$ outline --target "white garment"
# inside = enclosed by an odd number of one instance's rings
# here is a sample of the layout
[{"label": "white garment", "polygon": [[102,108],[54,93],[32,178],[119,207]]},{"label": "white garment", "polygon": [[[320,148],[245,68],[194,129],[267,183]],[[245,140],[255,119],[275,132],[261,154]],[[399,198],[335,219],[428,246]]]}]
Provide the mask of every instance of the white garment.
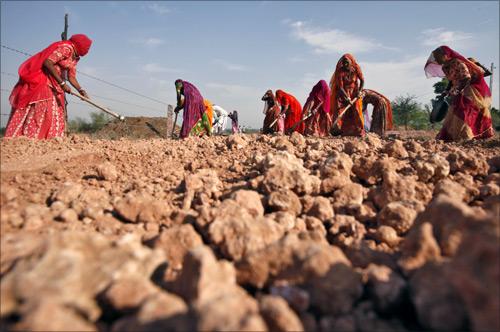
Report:
[{"label": "white garment", "polygon": [[222,134],[226,127],[227,123],[228,115],[229,113],[221,107],[219,106],[214,104],[213,107],[214,114],[218,115],[217,116],[216,123],[213,125],[213,129],[214,133],[218,134]]}]

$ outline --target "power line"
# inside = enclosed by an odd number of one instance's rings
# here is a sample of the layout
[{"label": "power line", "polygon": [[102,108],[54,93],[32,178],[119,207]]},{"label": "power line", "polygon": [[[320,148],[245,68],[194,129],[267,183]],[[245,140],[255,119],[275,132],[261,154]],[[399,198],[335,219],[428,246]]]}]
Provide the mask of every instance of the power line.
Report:
[{"label": "power line", "polygon": [[18,77],[18,75],[10,73],[5,72],[1,72],[1,74],[14,77]]},{"label": "power line", "polygon": [[[132,90],[118,85],[107,81],[97,77],[77,70],[78,73],[93,79],[109,85],[136,95],[150,100],[164,105],[168,104],[164,102],[159,100],[134,91]],[[28,56],[33,56],[30,54],[22,51],[3,45],[1,45],[1,47],[12,51],[21,54]]]},{"label": "power line", "polygon": [[[141,105],[131,103],[116,99],[108,97],[98,95],[91,93],[92,97],[96,97],[101,99],[108,100],[127,105],[137,107],[142,109],[146,109],[158,112],[164,112],[161,110],[157,109]],[[17,75],[10,73],[6,72],[2,72],[0,73],[9,76],[17,77]]]}]

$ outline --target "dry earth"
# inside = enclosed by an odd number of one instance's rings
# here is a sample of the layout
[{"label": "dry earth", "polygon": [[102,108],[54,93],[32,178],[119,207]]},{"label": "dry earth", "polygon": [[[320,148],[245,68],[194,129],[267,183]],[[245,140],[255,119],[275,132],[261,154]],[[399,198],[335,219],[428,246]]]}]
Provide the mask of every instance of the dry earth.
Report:
[{"label": "dry earth", "polygon": [[1,141],[1,330],[121,331],[262,330],[350,331],[465,330],[499,331],[499,273],[500,140],[449,145],[430,139],[420,140],[405,136],[383,139],[370,135],[365,138],[305,138],[296,133],[290,137],[249,135],[196,139],[102,140],[76,135],[61,140],[37,141],[18,139]]}]

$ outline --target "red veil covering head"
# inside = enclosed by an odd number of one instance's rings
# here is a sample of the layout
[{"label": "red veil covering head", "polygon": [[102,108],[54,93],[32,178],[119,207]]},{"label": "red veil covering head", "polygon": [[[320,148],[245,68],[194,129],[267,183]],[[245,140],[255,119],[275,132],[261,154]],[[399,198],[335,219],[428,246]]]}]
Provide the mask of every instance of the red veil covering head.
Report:
[{"label": "red veil covering head", "polygon": [[69,39],[73,44],[76,51],[79,56],[85,56],[88,52],[92,43],[92,40],[87,37],[86,35],[82,34],[75,34]]},{"label": "red veil covering head", "polygon": [[457,52],[453,50],[447,46],[444,45],[437,48],[432,52],[425,65],[424,69],[427,78],[434,77],[446,77],[442,67],[443,65],[437,62],[435,53],[438,52],[444,55],[449,60],[453,59],[457,59],[464,63],[467,67],[471,75],[472,79],[471,84],[475,85],[483,97],[491,97],[491,92],[483,77],[484,72],[480,67]]},{"label": "red veil covering head", "polygon": [[[357,76],[358,80],[365,80],[359,65],[352,54],[344,54],[338,61],[334,72],[330,81],[331,94],[330,103],[331,112],[334,122],[339,115],[339,106],[337,93],[343,84],[342,79],[343,75],[342,64],[345,59],[348,59]],[[364,120],[362,110],[362,98],[359,98],[355,104],[358,114],[363,126]],[[343,121],[339,121],[339,126],[341,122]]]}]

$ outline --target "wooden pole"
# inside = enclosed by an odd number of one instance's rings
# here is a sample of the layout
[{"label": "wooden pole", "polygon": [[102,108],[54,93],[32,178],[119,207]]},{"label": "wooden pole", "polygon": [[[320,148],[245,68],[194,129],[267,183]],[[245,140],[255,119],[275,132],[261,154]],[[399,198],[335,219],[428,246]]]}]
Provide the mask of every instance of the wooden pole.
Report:
[{"label": "wooden pole", "polygon": [[494,67],[494,63],[492,61],[490,69],[491,73],[490,78],[489,86],[491,94],[493,95],[493,83],[494,69],[497,67]]},{"label": "wooden pole", "polygon": [[[65,14],[64,22],[64,30],[61,34],[61,39],[63,40],[67,40],[68,30],[68,14]],[[68,133],[68,116],[67,107],[68,103],[65,97],[64,113],[65,117],[65,134],[67,137]],[[62,80],[67,81],[68,77],[67,76],[67,70],[64,70],[62,74],[64,79]]]}]

